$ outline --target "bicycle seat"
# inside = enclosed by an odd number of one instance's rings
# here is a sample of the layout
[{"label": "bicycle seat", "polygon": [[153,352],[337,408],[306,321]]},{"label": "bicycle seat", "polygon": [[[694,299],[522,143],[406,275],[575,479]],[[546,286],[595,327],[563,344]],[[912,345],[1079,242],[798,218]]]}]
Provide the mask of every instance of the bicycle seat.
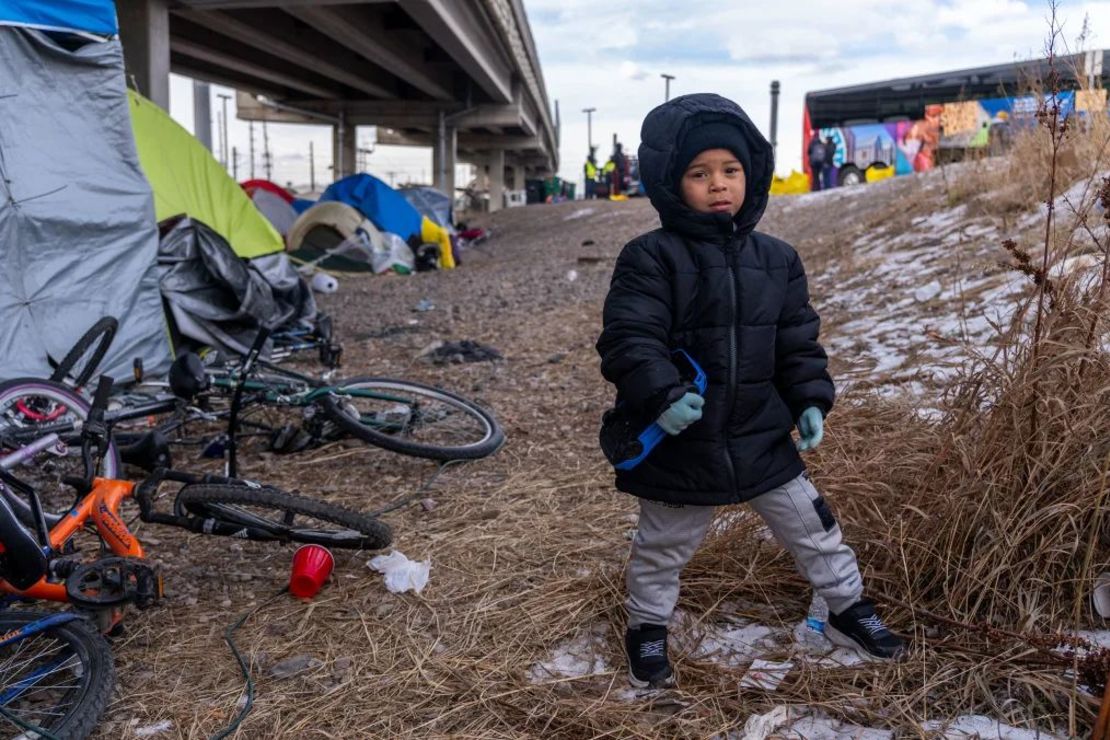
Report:
[{"label": "bicycle seat", "polygon": [[4,494],[0,499],[0,541],[5,549],[0,559],[0,576],[19,590],[27,589],[36,583],[47,573],[48,563],[42,550],[29,530],[21,524],[6,498],[9,493],[7,489],[0,486]]},{"label": "bicycle seat", "polygon": [[171,366],[169,373],[170,388],[174,395],[182,399],[190,400],[209,387],[209,379],[205,371],[204,365],[199,356],[191,352],[186,352],[175,359]]}]

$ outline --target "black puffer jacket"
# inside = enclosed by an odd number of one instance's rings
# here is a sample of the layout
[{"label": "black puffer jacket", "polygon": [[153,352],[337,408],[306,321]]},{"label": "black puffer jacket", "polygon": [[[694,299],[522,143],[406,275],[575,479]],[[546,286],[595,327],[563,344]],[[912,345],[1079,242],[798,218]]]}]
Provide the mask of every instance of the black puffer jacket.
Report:
[{"label": "black puffer jacket", "polygon": [[[663,226],[628,243],[618,258],[604,309],[604,329],[597,343],[603,376],[617,387],[618,399],[651,420],[682,393],[678,369],[669,361],[672,349],[683,348],[703,367],[709,379],[703,417],[679,435],[665,439],[646,460],[631,471],[617,471],[617,488],[639,497],[674,503],[720,505],[751,499],[800,475],[805,468],[789,434],[802,410],[815,405],[827,413],[833,404],[834,388],[827,370],[827,356],[818,341],[819,317],[809,303],[806,276],[798,254],[787,242],[753,231],[766,207],[773,170],[773,150],[739,106],[715,94],[680,96],[653,110],[643,123],[639,159],[641,177]],[[745,202],[737,215],[699,213],[686,206],[674,189],[672,171],[680,142],[691,126],[714,121],[730,121],[743,133],[752,157]]]}]

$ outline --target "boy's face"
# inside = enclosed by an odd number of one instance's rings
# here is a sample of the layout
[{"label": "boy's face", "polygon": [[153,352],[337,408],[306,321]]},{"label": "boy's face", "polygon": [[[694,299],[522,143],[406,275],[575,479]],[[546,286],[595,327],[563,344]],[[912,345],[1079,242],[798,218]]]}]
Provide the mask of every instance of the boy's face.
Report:
[{"label": "boy's face", "polygon": [[742,165],[731,151],[722,148],[706,150],[698,154],[687,168],[681,181],[682,199],[693,210],[704,213],[726,212],[733,216],[738,213],[744,202],[746,190],[746,178]]}]

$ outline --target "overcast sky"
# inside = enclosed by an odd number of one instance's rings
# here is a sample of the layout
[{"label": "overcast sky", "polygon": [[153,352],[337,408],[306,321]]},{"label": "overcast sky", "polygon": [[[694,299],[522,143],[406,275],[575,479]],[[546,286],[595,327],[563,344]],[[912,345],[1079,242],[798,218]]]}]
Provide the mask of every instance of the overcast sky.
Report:
[{"label": "overcast sky", "polygon": [[[614,132],[629,151],[638,147],[640,122],[650,109],[664,100],[664,73],[672,75],[671,96],[695,92],[715,92],[737,101],[768,136],[770,112],[769,85],[774,78],[781,82],[777,169],[781,175],[800,167],[802,104],[806,91],[1043,56],[1048,29],[1048,4],[1039,0],[919,0],[899,3],[883,0],[745,2],[726,0],[713,4],[696,4],[667,0],[524,0],[550,100],[559,102],[562,124],[561,175],[579,179],[587,148],[586,107],[593,107],[593,139],[602,161],[608,156]],[[308,141],[315,141],[318,181],[327,181],[331,156],[330,129],[326,127],[269,125],[276,182],[308,183]],[[1110,48],[1110,0],[1065,0],[1059,3],[1066,44],[1074,49],[1086,17],[1091,31],[1085,48]],[[428,180],[432,175],[429,149],[378,147],[367,158],[368,170],[386,180]],[[192,130],[192,89],[188,79],[175,77],[171,91],[171,112]],[[245,179],[248,124],[232,120],[229,124],[231,145],[240,149],[240,179]],[[374,130],[363,127],[359,139],[369,148]],[[256,125],[256,152],[261,152],[260,127]],[[213,115],[218,115],[220,101],[214,98]],[[234,98],[229,103],[230,118],[234,117]],[[256,153],[259,177],[261,157]]]}]

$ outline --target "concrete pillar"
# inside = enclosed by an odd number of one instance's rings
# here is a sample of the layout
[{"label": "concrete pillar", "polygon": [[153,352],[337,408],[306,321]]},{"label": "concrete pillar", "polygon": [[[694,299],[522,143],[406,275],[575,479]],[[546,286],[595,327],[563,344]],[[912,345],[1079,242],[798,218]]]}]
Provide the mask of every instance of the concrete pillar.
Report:
[{"label": "concrete pillar", "polygon": [[500,149],[490,151],[488,170],[489,176],[489,208],[490,212],[501,210],[505,204],[505,151]]},{"label": "concrete pillar", "polygon": [[165,110],[169,109],[170,42],[169,29],[169,0],[117,0],[116,5],[125,60],[125,68],[129,85],[133,79],[139,91]]},{"label": "concrete pillar", "polygon": [[194,135],[209,151],[213,152],[212,141],[212,132],[210,102],[210,85],[206,82],[194,79],[193,84],[194,105],[193,109],[194,121]]},{"label": "concrete pillar", "polygon": [[521,164],[515,164],[512,168],[512,189],[519,191],[525,190],[525,167]]},{"label": "concrete pillar", "polygon": [[433,149],[433,168],[434,186],[453,199],[455,188],[455,169],[457,158],[457,132],[455,127],[448,125],[445,119],[445,115],[441,112]]},{"label": "concrete pillar", "polygon": [[333,155],[334,179],[337,180],[355,173],[357,160],[357,126],[348,124],[333,126]]}]

